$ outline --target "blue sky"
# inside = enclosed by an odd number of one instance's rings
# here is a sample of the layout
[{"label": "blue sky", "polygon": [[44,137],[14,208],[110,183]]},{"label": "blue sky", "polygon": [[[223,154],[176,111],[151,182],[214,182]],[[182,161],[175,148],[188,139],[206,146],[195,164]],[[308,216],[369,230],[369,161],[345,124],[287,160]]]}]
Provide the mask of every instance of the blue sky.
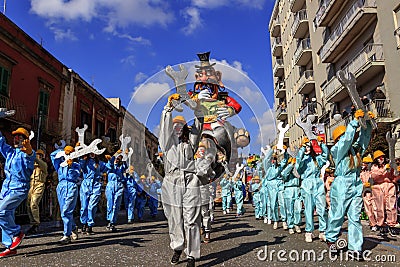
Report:
[{"label": "blue sky", "polygon": [[[162,71],[166,66],[187,62],[197,61],[196,53],[200,52],[211,51],[211,61],[217,62],[216,69],[223,69],[223,81],[235,97],[239,98],[244,107],[238,118],[231,120],[237,120],[252,134],[251,153],[257,153],[262,142],[264,146],[269,138],[272,142],[275,132],[275,127],[269,107],[273,105],[273,88],[268,27],[271,12],[274,4],[273,0],[184,0],[171,1],[155,0],[45,0],[14,1],[8,0],[5,14],[10,19],[64,64],[76,72],[106,97],[119,97],[124,105],[151,130],[157,133],[157,127],[160,109],[165,102],[165,96],[174,91],[172,84]],[[189,81],[193,79],[193,70],[189,69]],[[159,104],[153,106],[154,100],[160,100]],[[142,113],[150,108],[151,112]],[[187,64],[188,69],[193,65]]]}]

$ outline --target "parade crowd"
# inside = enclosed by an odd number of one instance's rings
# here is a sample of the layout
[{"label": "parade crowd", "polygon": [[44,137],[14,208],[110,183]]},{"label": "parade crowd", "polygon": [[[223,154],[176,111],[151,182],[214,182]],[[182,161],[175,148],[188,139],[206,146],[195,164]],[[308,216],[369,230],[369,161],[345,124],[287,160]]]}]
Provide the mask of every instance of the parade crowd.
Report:
[{"label": "parade crowd", "polygon": [[[162,207],[167,220],[170,243],[173,253],[170,264],[178,264],[182,253],[187,255],[187,266],[192,267],[200,257],[200,244],[212,241],[211,235],[216,194],[220,191],[223,214],[231,213],[233,192],[236,205],[236,216],[239,220],[246,211],[243,206],[244,198],[251,198],[255,207],[255,218],[278,229],[280,224],[290,234],[305,232],[305,242],[314,242],[314,214],[318,219],[318,238],[327,244],[330,250],[338,251],[337,243],[345,220],[347,220],[349,255],[356,260],[362,260],[363,233],[361,217],[369,219],[370,230],[382,235],[398,236],[397,207],[397,184],[400,170],[392,154],[388,157],[378,149],[370,155],[365,154],[370,143],[375,114],[359,109],[355,111],[353,119],[345,126],[337,126],[331,134],[335,144],[329,148],[321,137],[304,138],[300,147],[287,147],[282,144],[272,147],[262,147],[260,158],[252,156],[253,171],[249,181],[245,165],[237,163],[234,170],[230,164],[232,127],[226,119],[240,112],[241,106],[231,97],[219,91],[224,88],[221,78],[221,73],[215,70],[207,53],[198,54],[201,63],[196,68],[194,90],[188,93],[182,90],[169,96],[161,114],[159,139],[160,155],[165,174],[161,182],[151,175],[151,168],[140,177],[129,163],[129,151],[121,149],[110,155],[83,152],[81,144],[59,147],[49,155],[54,168],[58,183],[56,190],[60,214],[63,224],[63,235],[58,243],[65,245],[78,238],[78,232],[73,213],[80,198],[80,224],[82,233],[92,234],[103,181],[107,181],[105,192],[107,203],[107,230],[116,231],[117,218],[123,197],[127,215],[127,223],[133,223],[136,207],[138,220],[143,220],[144,207],[147,201],[152,217],[157,214],[159,189],[161,189]],[[0,152],[5,159],[4,169],[5,177],[0,194],[0,227],[2,231],[2,242],[6,249],[0,254],[0,258],[15,255],[25,235],[15,221],[15,209],[27,198],[31,227],[27,233],[36,234],[40,221],[38,206],[43,193],[47,167],[43,160],[44,152],[39,149],[35,152],[31,147],[28,130],[19,128],[13,132],[13,143],[9,146],[4,137],[0,135]],[[181,65],[178,72],[167,66],[166,72],[174,81],[178,90],[182,84],[182,77],[187,78]],[[193,124],[189,126],[183,115],[173,116],[174,111],[182,111],[182,103],[193,111]],[[306,224],[303,230],[303,216]]]},{"label": "parade crowd", "polygon": [[[61,219],[63,226],[63,236],[59,241],[59,245],[65,245],[78,238],[78,228],[74,219],[74,212],[80,199],[80,233],[89,235],[93,234],[97,209],[102,193],[102,185],[106,182],[105,187],[107,230],[115,232],[118,215],[123,197],[127,216],[127,223],[133,223],[135,210],[140,223],[143,219],[146,203],[149,207],[151,217],[156,217],[158,208],[158,195],[162,183],[151,174],[151,168],[148,168],[148,172],[139,177],[132,165],[128,166],[126,160],[128,152],[119,150],[112,156],[108,155],[101,156],[91,153],[72,159],[65,158],[81,146],[78,142],[75,147],[68,145],[57,149],[50,154],[50,159],[55,171],[52,175],[52,180],[56,185],[55,193],[57,197],[52,201],[55,208],[52,212],[55,220]],[[30,145],[29,134],[25,128],[19,128],[13,132],[13,146],[7,144],[4,137],[0,135],[0,152],[5,159],[4,169],[5,175],[0,196],[0,226],[2,230],[2,242],[6,248],[0,255],[1,258],[15,254],[25,235],[21,230],[20,226],[15,223],[15,211],[25,199],[31,226],[25,234],[30,235],[37,234],[40,223],[39,204],[44,194],[48,172],[48,165],[43,159],[45,155],[44,151],[39,149],[35,152]]]}]

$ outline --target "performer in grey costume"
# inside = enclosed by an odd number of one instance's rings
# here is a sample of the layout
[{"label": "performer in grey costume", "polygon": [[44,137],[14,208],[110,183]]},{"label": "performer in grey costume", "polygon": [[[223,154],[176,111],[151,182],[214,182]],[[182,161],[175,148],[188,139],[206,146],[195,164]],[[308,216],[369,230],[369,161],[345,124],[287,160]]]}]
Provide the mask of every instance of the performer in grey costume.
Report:
[{"label": "performer in grey costume", "polygon": [[162,189],[163,209],[168,221],[169,231],[169,235],[171,240],[170,245],[174,252],[173,256],[171,260],[171,264],[177,264],[183,249],[186,236],[186,246],[185,253],[188,259],[188,266],[194,266],[195,260],[200,258],[200,250],[201,198],[200,189],[201,183],[196,173],[194,156],[197,149],[202,127],[202,118],[195,117],[194,123],[190,129],[187,125],[185,119],[181,116],[177,116],[172,120],[172,111],[174,108],[170,96],[168,104],[165,107],[162,113],[160,124],[159,144],[164,155],[164,161],[165,177],[163,181]]}]

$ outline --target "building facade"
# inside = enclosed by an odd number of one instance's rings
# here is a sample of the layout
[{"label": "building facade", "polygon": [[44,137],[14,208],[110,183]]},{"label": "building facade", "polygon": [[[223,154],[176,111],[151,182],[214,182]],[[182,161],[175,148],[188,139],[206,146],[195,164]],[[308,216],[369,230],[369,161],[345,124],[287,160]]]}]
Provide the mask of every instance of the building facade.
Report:
[{"label": "building facade", "polygon": [[[288,122],[290,126],[290,142],[298,142],[303,133],[299,127],[295,126],[295,120],[296,116],[303,118],[311,114],[315,123],[324,123],[328,143],[332,144],[331,133],[336,126],[346,124],[351,118],[352,110],[352,103],[347,91],[340,83],[336,76],[337,71],[342,70],[353,73],[357,79],[357,87],[360,97],[364,99],[366,104],[377,116],[378,124],[388,124],[394,127],[398,124],[400,116],[400,106],[393,104],[400,101],[400,91],[398,87],[396,73],[400,66],[400,2],[392,0],[385,1],[369,0],[322,0],[318,1],[304,0],[292,0],[290,1],[276,1],[274,11],[270,23],[271,44],[279,36],[282,44],[282,83],[285,87],[284,93],[280,92],[279,82],[275,84],[277,112],[277,119],[284,118],[280,115],[279,104],[286,99]],[[276,48],[272,45],[273,64],[276,64],[278,52],[273,53]],[[281,25],[281,31],[274,30],[279,21]],[[274,73],[275,79],[281,78]]]},{"label": "building facade", "polygon": [[36,149],[41,143],[42,148],[46,148],[46,144],[50,143],[59,138],[61,129],[60,125],[59,108],[61,99],[63,84],[65,84],[65,78],[62,72],[64,66],[60,62],[5,16],[0,13],[0,107],[15,110],[16,114],[13,116],[0,119],[0,128],[2,133],[9,140],[12,131],[19,127],[23,127],[34,132],[35,137],[31,142]]},{"label": "building facade", "polygon": [[[107,99],[72,69],[64,65],[33,39],[4,15],[0,13],[0,108],[14,109],[17,113],[12,117],[0,118],[0,131],[11,141],[11,132],[20,126],[34,132],[35,136],[31,141],[34,148],[43,148],[49,155],[54,149],[54,144],[60,140],[65,140],[67,144],[75,145],[78,140],[78,135],[74,129],[81,128],[86,124],[88,128],[85,133],[85,144],[88,145],[93,139],[100,138],[104,140],[103,145],[108,149],[107,153],[114,153],[120,146],[119,137],[123,131],[124,123],[129,132],[125,131],[124,134],[131,134],[133,150],[137,153],[136,157],[144,160],[147,150],[156,153],[158,148],[157,138],[150,131],[122,106],[119,98]],[[149,154],[150,159],[153,159],[153,155]],[[145,166],[144,162],[140,167]],[[144,142],[149,139],[149,143]]]}]

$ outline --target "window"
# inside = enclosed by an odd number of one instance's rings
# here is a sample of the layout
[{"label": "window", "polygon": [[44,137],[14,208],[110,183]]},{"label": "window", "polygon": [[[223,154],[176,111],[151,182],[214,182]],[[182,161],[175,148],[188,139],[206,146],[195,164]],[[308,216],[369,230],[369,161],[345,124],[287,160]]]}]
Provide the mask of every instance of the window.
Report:
[{"label": "window", "polygon": [[116,136],[116,130],[113,128],[109,128],[108,131],[108,137],[110,138],[110,142],[113,143],[115,143],[117,139]]},{"label": "window", "polygon": [[39,114],[47,116],[48,115],[49,99],[49,93],[45,91],[41,90],[39,94],[39,98],[38,113]]},{"label": "window", "polygon": [[336,73],[335,64],[329,64],[327,68],[327,80],[330,81],[334,76],[335,78]]},{"label": "window", "polygon": [[4,67],[0,66],[0,94],[7,96],[8,96],[8,90],[10,74],[9,70],[5,69]]},{"label": "window", "polygon": [[96,120],[96,132],[95,130],[96,136],[100,138],[100,137],[104,136],[105,132],[105,123],[99,120]]},{"label": "window", "polygon": [[86,112],[82,110],[81,111],[81,127],[84,127],[85,123],[88,127],[89,132],[91,129],[92,124],[92,120],[91,115]]},{"label": "window", "polygon": [[394,34],[396,38],[397,44],[397,49],[400,49],[400,6],[399,6],[393,11],[394,21],[394,25],[395,27]]}]

